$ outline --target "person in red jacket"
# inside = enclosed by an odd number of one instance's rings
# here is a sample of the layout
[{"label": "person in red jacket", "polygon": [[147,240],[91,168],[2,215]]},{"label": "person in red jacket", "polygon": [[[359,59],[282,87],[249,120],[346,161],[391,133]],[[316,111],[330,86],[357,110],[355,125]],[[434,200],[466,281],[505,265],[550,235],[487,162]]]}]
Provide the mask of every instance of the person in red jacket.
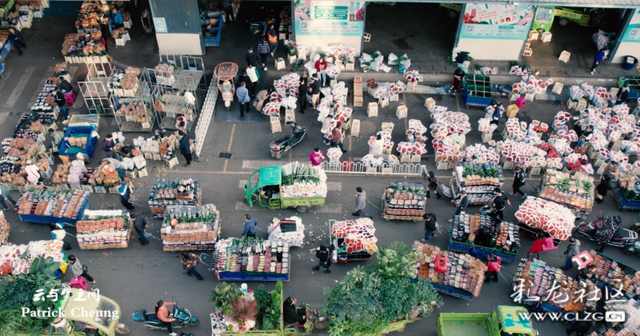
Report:
[{"label": "person in red jacket", "polygon": [[325,59],[323,58],[319,58],[315,63],[315,67],[318,73],[318,77],[320,78],[323,88],[327,84],[326,79],[326,73],[325,71],[327,67],[327,63]]},{"label": "person in red jacket", "polygon": [[172,332],[172,327],[171,323],[177,319],[173,318],[169,318],[169,312],[167,307],[171,307],[173,310],[174,303],[170,302],[164,302],[161,300],[157,302],[155,309],[157,318],[163,322],[169,331],[169,335],[175,336],[176,334]]},{"label": "person in red jacket", "polygon": [[488,257],[488,269],[484,283],[490,282],[489,281],[493,278],[493,282],[498,282],[498,272],[500,271],[501,263],[501,258],[492,254],[491,253]]},{"label": "person in red jacket", "polygon": [[529,258],[531,254],[537,254],[537,258],[540,259],[540,252],[543,251],[544,241],[544,237],[542,234],[538,234],[538,235],[531,248],[527,255],[527,258]]}]

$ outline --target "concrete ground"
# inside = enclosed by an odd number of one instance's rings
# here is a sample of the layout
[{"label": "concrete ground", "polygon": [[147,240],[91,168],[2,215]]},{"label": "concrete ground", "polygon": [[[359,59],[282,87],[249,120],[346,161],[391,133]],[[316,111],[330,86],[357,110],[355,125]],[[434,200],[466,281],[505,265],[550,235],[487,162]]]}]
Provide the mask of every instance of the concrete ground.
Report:
[{"label": "concrete ground", "polygon": [[[222,237],[236,237],[242,232],[242,215],[250,212],[259,222],[259,229],[265,230],[271,218],[293,216],[296,212],[248,208],[243,202],[243,183],[256,168],[294,161],[306,162],[313,147],[327,148],[321,142],[316,111],[309,110],[304,114],[296,114],[297,122],[307,128],[309,137],[280,161],[271,160],[268,150],[269,142],[287,135],[288,129],[272,135],[267,122],[212,122],[199,163],[187,168],[180,166],[168,171],[158,162],[149,162],[149,177],[136,179],[135,202],[138,213],[149,213],[146,204],[151,184],[158,178],[195,178],[200,180],[203,188],[203,203],[214,203],[221,212]],[[123,311],[122,322],[130,326],[132,335],[160,335],[162,332],[148,332],[141,324],[132,322],[131,313],[139,308],[151,309],[157,300],[175,300],[192,311],[202,322],[199,326],[185,330],[196,335],[206,335],[211,331],[207,316],[213,309],[207,297],[217,284],[215,276],[202,265],[198,267],[206,281],[198,281],[183,274],[177,253],[162,252],[162,241],[152,240],[150,245],[143,247],[133,238],[128,248],[96,251],[79,250],[73,241],[73,253],[89,268],[89,272],[97,281],[101,294],[117,300]],[[306,246],[294,250],[290,282],[284,285],[285,294],[318,307],[323,300],[322,288],[334,285],[355,265],[334,265],[330,275],[313,272],[313,248],[328,241],[328,220],[352,218],[355,188],[361,185],[369,194],[367,211],[374,216],[379,246],[399,240],[409,245],[423,236],[422,223],[387,221],[380,217],[378,197],[392,181],[421,182],[420,178],[348,176],[329,174],[330,183],[326,206],[301,216],[306,227]],[[5,61],[8,69],[0,83],[0,131],[8,138],[21,114],[28,111],[35,94],[61,57],[59,50],[64,34],[73,31],[72,19],[45,17],[24,34],[29,47],[22,58],[11,52]],[[499,282],[485,285],[479,297],[469,302],[444,295],[445,305],[430,317],[407,326],[404,335],[436,336],[435,320],[439,312],[475,313],[493,311],[499,304],[510,304],[511,285],[501,278]],[[367,153],[367,138],[380,129],[381,122],[394,121],[394,142],[403,141],[407,119],[399,120],[395,117],[396,102],[381,110],[378,118],[367,118],[365,108],[355,108],[353,117],[362,121],[360,135],[345,139],[346,150],[343,160],[357,160]],[[12,226],[11,243],[19,243],[50,238],[49,229],[41,225],[21,222],[16,214],[8,213],[7,217]],[[556,102],[534,101],[518,114],[526,122],[534,118],[548,124],[564,105]],[[428,94],[405,94],[401,100],[409,109],[409,119],[420,119],[425,126],[430,124],[429,112],[422,106]],[[478,108],[465,109],[461,96],[434,96],[438,103],[452,110],[468,112],[473,128],[485,112]],[[626,227],[637,221],[637,214],[619,211],[612,196],[608,196],[603,204],[596,205],[588,220],[596,219],[596,214],[621,215]],[[448,230],[450,225],[446,221],[455,211],[447,199],[428,200],[428,211],[435,213],[443,229]],[[92,194],[90,198],[91,209],[120,208],[117,196]],[[533,323],[541,335],[563,335],[564,323]],[[553,266],[561,266],[565,262],[562,253],[567,243],[561,243],[559,250],[544,252],[543,259]],[[621,249],[607,248],[606,254],[631,266],[640,268],[637,257],[623,255]],[[434,170],[442,183],[448,181],[451,171],[437,171],[431,154],[421,161],[430,170]],[[121,49],[147,56],[150,66],[155,65],[153,51],[141,51],[133,43]],[[212,49],[216,57],[207,58],[207,69],[225,59],[224,49]],[[514,214],[521,202],[520,198],[511,198],[512,206],[505,211],[507,221],[515,221]],[[112,117],[102,117],[101,122],[101,136],[115,129]],[[148,231],[159,238],[160,220],[150,220]],[[519,256],[524,258],[532,243],[529,238],[523,238]],[[76,80],[82,77],[85,65],[74,65],[71,70]],[[448,237],[437,236],[432,243],[442,248],[447,248]],[[467,136],[467,144],[479,143],[480,135],[474,130]],[[219,158],[219,152],[233,152],[232,159]],[[91,165],[95,165],[104,154],[98,149]],[[596,248],[593,242],[582,241],[582,249]],[[510,191],[511,175],[506,172],[505,190]],[[245,45],[227,38],[223,31],[223,43]],[[507,271],[514,273],[517,264],[506,264]],[[85,113],[87,108],[80,106],[71,113]],[[126,134],[128,144],[134,136],[146,134]],[[528,184],[535,186],[539,179],[530,178]],[[369,96],[365,96],[365,105],[374,100]],[[504,276],[510,280],[512,275],[503,271]],[[478,207],[470,207],[469,212],[476,212]],[[259,237],[266,238],[267,234],[260,232]],[[530,185],[525,191],[534,193]],[[374,259],[361,264],[375,263]],[[70,272],[63,279],[69,280]],[[428,146],[429,154],[434,150]],[[273,74],[269,79],[280,76]]]}]

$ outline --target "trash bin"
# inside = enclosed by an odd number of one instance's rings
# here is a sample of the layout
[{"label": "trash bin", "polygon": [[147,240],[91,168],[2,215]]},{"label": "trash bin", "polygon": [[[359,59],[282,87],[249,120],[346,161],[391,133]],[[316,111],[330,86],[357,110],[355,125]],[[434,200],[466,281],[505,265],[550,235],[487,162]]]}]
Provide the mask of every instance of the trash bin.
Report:
[{"label": "trash bin", "polygon": [[622,68],[625,70],[631,70],[638,64],[638,60],[637,58],[633,56],[627,55],[628,56],[624,56],[623,59]]}]

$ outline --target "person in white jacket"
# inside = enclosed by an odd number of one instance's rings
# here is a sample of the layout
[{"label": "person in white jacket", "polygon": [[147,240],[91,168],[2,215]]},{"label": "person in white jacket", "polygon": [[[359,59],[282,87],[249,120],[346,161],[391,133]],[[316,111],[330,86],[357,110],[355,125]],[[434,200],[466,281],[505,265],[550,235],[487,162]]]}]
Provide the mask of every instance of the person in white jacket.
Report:
[{"label": "person in white jacket", "polygon": [[24,169],[26,174],[27,181],[32,184],[34,184],[34,185],[38,183],[41,176],[39,170],[38,166],[32,163],[32,160],[26,160],[26,165]]},{"label": "person in white jacket", "polygon": [[330,141],[326,135],[330,134],[334,127],[334,122],[333,115],[329,114],[328,114],[323,121],[321,131],[323,135],[323,141],[326,145],[330,145]]}]

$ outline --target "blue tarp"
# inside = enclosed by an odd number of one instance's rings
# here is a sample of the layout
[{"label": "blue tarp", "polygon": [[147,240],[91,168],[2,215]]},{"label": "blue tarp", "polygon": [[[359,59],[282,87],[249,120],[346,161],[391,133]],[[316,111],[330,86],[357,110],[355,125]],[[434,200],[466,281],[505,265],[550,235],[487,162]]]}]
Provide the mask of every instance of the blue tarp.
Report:
[{"label": "blue tarp", "polygon": [[91,135],[95,129],[95,126],[69,126],[66,131],[64,137],[70,137],[74,134],[87,134],[87,143],[85,148],[81,149],[78,147],[69,147],[69,143],[63,140],[60,146],[59,155],[68,155],[70,160],[74,158],[77,153],[82,153],[87,154],[88,158],[92,158],[98,140],[97,137],[91,139]]}]

